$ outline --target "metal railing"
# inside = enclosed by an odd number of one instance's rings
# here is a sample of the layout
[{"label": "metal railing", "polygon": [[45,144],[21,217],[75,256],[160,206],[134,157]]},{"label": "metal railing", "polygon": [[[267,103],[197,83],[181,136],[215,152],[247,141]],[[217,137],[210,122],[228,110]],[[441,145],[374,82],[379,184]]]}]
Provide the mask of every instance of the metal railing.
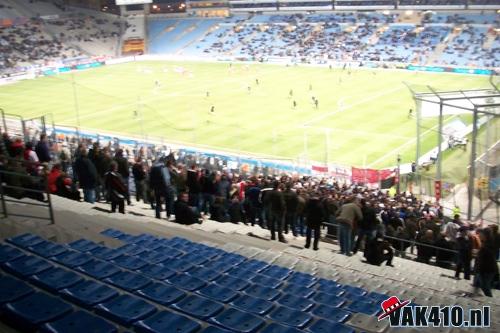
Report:
[{"label": "metal railing", "polygon": [[[423,247],[431,248],[438,251],[450,252],[456,254],[459,252],[457,250],[440,247],[433,245],[416,241],[415,239],[410,239],[396,238],[398,237],[384,235],[383,238],[386,239],[392,240],[399,241],[401,245],[406,244],[408,244],[408,247],[420,246]],[[340,224],[336,223],[323,222],[323,225],[338,228]],[[330,234],[330,233],[327,235],[333,235],[335,239],[336,237],[337,239],[337,234]],[[403,248],[403,246],[400,247]]]},{"label": "metal railing", "polygon": [[[50,193],[48,189],[46,177],[34,176],[22,173],[0,170],[0,198],[3,217],[6,218],[10,216],[21,217],[43,220],[49,220],[53,225],[55,221]],[[49,217],[9,212],[7,208],[6,202],[22,204],[30,206],[47,207],[49,212]],[[36,180],[40,181],[40,189],[25,186],[11,185],[9,180],[13,177],[17,177],[21,179]],[[39,195],[43,198],[39,203],[23,200],[25,198],[29,198],[31,197],[24,194],[32,194]],[[18,190],[18,194],[14,194],[13,196],[8,195]]]}]

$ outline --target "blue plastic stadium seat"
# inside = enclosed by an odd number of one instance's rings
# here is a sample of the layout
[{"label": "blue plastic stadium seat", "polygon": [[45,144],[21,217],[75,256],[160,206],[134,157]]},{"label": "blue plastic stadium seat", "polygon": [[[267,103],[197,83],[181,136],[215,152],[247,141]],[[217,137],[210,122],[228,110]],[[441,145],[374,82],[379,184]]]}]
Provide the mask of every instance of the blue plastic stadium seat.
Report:
[{"label": "blue plastic stadium seat", "polygon": [[282,288],[282,291],[288,294],[294,295],[296,296],[308,298],[312,296],[315,292],[315,290],[310,288],[308,288],[302,285],[294,284],[288,284]]},{"label": "blue plastic stadium seat", "polygon": [[32,288],[24,282],[15,278],[8,276],[0,276],[0,305],[5,303],[14,301],[19,299],[34,292],[34,289]]},{"label": "blue plastic stadium seat", "polygon": [[247,280],[250,279],[256,275],[257,275],[257,273],[253,271],[242,269],[241,270],[239,266],[236,266],[227,272],[227,274],[237,278],[243,279]]},{"label": "blue plastic stadium seat", "polygon": [[278,323],[271,323],[271,324],[267,326],[262,330],[259,332],[264,333],[301,333],[304,331],[289,326],[277,324]]},{"label": "blue plastic stadium seat", "polygon": [[192,264],[193,265],[201,265],[209,260],[208,258],[201,255],[192,253],[187,253],[189,254],[185,254],[177,258],[183,260]]},{"label": "blue plastic stadium seat", "polygon": [[91,241],[83,239],[82,239],[75,241],[68,244],[68,246],[75,250],[82,252],[85,252],[93,250],[99,247],[99,245]]},{"label": "blue plastic stadium seat", "polygon": [[317,286],[317,290],[323,292],[334,295],[340,295],[344,293],[346,293],[345,292],[337,282],[329,280],[319,279]]},{"label": "blue plastic stadium seat", "polygon": [[220,261],[217,259],[218,260],[214,260],[206,262],[203,266],[210,269],[223,273],[226,272],[231,269],[234,265],[232,265],[222,261]]},{"label": "blue plastic stadium seat", "polygon": [[136,297],[129,295],[121,295],[111,300],[95,306],[97,312],[112,320],[127,326],[137,321],[148,317],[156,311],[156,307]]},{"label": "blue plastic stadium seat", "polygon": [[4,308],[5,316],[9,318],[9,322],[13,322],[15,327],[21,331],[30,331],[35,329],[44,323],[61,317],[67,313],[71,312],[73,308],[67,303],[61,299],[40,292],[36,292],[16,301],[5,304]]},{"label": "blue plastic stadium seat", "polygon": [[376,303],[380,303],[388,298],[388,296],[387,295],[375,292],[370,292],[365,296],[372,300]]},{"label": "blue plastic stadium seat", "polygon": [[150,251],[153,251],[159,249],[163,247],[162,243],[155,239],[156,240],[141,240],[134,243],[136,245],[146,249]]},{"label": "blue plastic stadium seat", "polygon": [[59,255],[64,253],[68,251],[67,247],[60,244],[53,243],[51,242],[45,241],[43,242],[29,247],[29,250],[41,256],[46,257],[50,257]]},{"label": "blue plastic stadium seat", "polygon": [[59,255],[52,258],[51,259],[65,266],[72,268],[83,265],[84,264],[90,262],[93,258],[91,255],[77,251],[68,251],[64,253]]},{"label": "blue plastic stadium seat", "polygon": [[73,272],[59,267],[55,267],[51,269],[32,276],[31,279],[35,284],[53,292],[66,288],[70,287],[82,281],[83,281],[83,277]]},{"label": "blue plastic stadium seat", "polygon": [[135,256],[140,255],[145,252],[147,252],[148,249],[145,248],[137,245],[135,244],[127,244],[117,248],[117,250],[122,251],[126,254],[131,256]]},{"label": "blue plastic stadium seat", "polygon": [[367,291],[361,288],[347,285],[343,285],[341,288],[351,295],[363,296],[367,294]]},{"label": "blue plastic stadium seat", "polygon": [[307,313],[285,307],[286,306],[278,306],[277,308],[270,312],[267,316],[273,320],[287,325],[293,326],[297,328],[303,328],[311,321],[313,317]]},{"label": "blue plastic stadium seat", "polygon": [[184,273],[180,273],[168,278],[166,281],[171,284],[179,288],[190,291],[195,291],[201,288],[207,284],[202,280],[197,278],[196,278]]},{"label": "blue plastic stadium seat", "polygon": [[191,316],[205,320],[215,315],[224,309],[224,307],[222,304],[200,296],[195,295],[191,295],[187,297],[172,305],[174,308],[187,314]]},{"label": "blue plastic stadium seat", "polygon": [[123,235],[123,232],[119,231],[120,230],[112,229],[110,228],[105,230],[100,233],[101,234],[108,237],[115,238],[116,238]]},{"label": "blue plastic stadium seat", "polygon": [[174,258],[178,257],[184,254],[186,252],[184,252],[179,249],[173,248],[169,246],[163,245],[160,247],[155,249],[156,251],[167,254],[169,257]]},{"label": "blue plastic stadium seat", "polygon": [[105,246],[101,246],[92,250],[88,251],[91,255],[97,258],[108,261],[111,260],[115,259],[123,255],[124,255],[124,251],[106,247]]},{"label": "blue plastic stadium seat", "polygon": [[314,333],[333,333],[331,332],[340,333],[355,333],[355,330],[351,328],[340,323],[337,323],[323,319],[319,319],[309,327],[308,331]]},{"label": "blue plastic stadium seat", "polygon": [[229,331],[216,326],[209,326],[205,328],[201,333],[232,333]]},{"label": "blue plastic stadium seat", "polygon": [[277,299],[276,302],[289,308],[301,311],[308,311],[315,304],[312,301],[304,297],[293,296],[293,295],[288,294],[284,294],[284,295]]},{"label": "blue plastic stadium seat", "polygon": [[246,333],[255,332],[265,324],[264,320],[254,315],[232,308],[231,308],[210,319],[215,323],[231,331],[236,332]]},{"label": "blue plastic stadium seat", "polygon": [[225,303],[229,302],[239,295],[239,293],[231,289],[222,287],[215,283],[210,283],[196,292],[200,293],[199,294],[212,299],[220,302]]},{"label": "blue plastic stadium seat", "polygon": [[244,290],[244,293],[249,295],[252,296],[266,300],[271,301],[275,299],[281,295],[280,291],[273,288],[267,287],[261,285],[255,284],[253,284]]},{"label": "blue plastic stadium seat", "polygon": [[157,264],[165,261],[171,258],[167,253],[162,252],[154,250],[153,251],[149,251],[140,255],[140,258],[150,264]]},{"label": "blue plastic stadium seat", "polygon": [[208,281],[212,281],[214,280],[222,274],[218,272],[204,267],[198,267],[196,266],[192,268],[187,272],[190,275],[208,282]]},{"label": "blue plastic stadium seat", "polygon": [[157,241],[158,239],[158,238],[150,234],[140,234],[138,235],[132,235],[130,239],[129,238],[129,243],[132,243],[137,244],[138,242],[147,241]]},{"label": "blue plastic stadium seat", "polygon": [[231,304],[236,307],[244,311],[253,313],[257,315],[263,315],[269,312],[273,307],[274,303],[257,298],[247,295],[241,295],[241,296],[232,301]]},{"label": "blue plastic stadium seat", "polygon": [[24,253],[16,248],[6,244],[0,244],[0,264],[5,262],[12,261],[24,256]]},{"label": "blue plastic stadium seat", "polygon": [[320,304],[315,307],[311,312],[313,314],[321,318],[325,318],[331,321],[336,322],[344,322],[350,317],[351,313],[340,308],[332,307],[322,304]]},{"label": "blue plastic stadium seat", "polygon": [[247,258],[241,255],[232,253],[224,253],[219,259],[219,260],[228,264],[234,265],[238,265],[244,262]]},{"label": "blue plastic stadium seat", "polygon": [[237,291],[240,291],[244,289],[249,286],[249,282],[246,281],[242,279],[237,278],[227,275],[222,275],[222,276],[216,279],[215,282],[220,285]]},{"label": "blue plastic stadium seat", "polygon": [[97,279],[103,279],[111,276],[121,271],[118,267],[105,261],[104,261],[94,259],[89,262],[78,267],[77,269],[82,272],[91,276]]},{"label": "blue plastic stadium seat", "polygon": [[322,292],[317,292],[311,299],[317,303],[325,304],[332,307],[339,307],[346,303],[346,299],[343,298],[338,296]]},{"label": "blue plastic stadium seat", "polygon": [[31,234],[27,233],[28,234],[24,234],[10,238],[6,239],[7,242],[14,244],[22,248],[26,249],[30,247],[41,243],[45,241],[44,239],[36,235]]},{"label": "blue plastic stadium seat", "polygon": [[42,332],[53,333],[115,333],[119,331],[116,326],[101,318],[84,311],[76,311],[57,320],[47,323],[42,326]]},{"label": "blue plastic stadium seat", "polygon": [[6,270],[14,274],[19,276],[26,277],[35,274],[40,273],[54,266],[45,260],[32,256],[25,256],[15,260],[4,263],[3,266]]},{"label": "blue plastic stadium seat", "polygon": [[143,275],[127,271],[123,271],[108,278],[105,281],[125,290],[130,291],[134,291],[145,287],[152,282],[151,280]]},{"label": "blue plastic stadium seat", "polygon": [[212,260],[220,256],[222,252],[217,249],[212,248],[208,248],[195,253],[200,256],[209,259],[207,260]]},{"label": "blue plastic stadium seat", "polygon": [[138,270],[141,273],[145,275],[154,279],[161,280],[165,280],[170,277],[175,276],[176,272],[160,264],[155,264],[157,265],[150,264],[152,265],[147,265]]},{"label": "blue plastic stadium seat", "polygon": [[292,271],[286,268],[274,265],[272,265],[262,270],[260,273],[261,274],[277,279],[282,280],[286,279],[291,273]]},{"label": "blue plastic stadium seat", "polygon": [[292,283],[295,284],[309,288],[315,285],[317,281],[317,279],[313,276],[312,275],[300,272],[293,272],[287,280],[288,283]]},{"label": "blue plastic stadium seat", "polygon": [[156,282],[136,291],[136,293],[157,303],[164,305],[169,305],[173,303],[178,301],[187,295],[185,292],[173,286],[164,283]]},{"label": "blue plastic stadium seat", "polygon": [[283,284],[282,280],[281,280],[264,275],[260,274],[256,275],[249,280],[254,283],[255,283],[272,288],[278,288]]},{"label": "blue plastic stadium seat", "polygon": [[152,316],[147,319],[138,322],[134,325],[136,332],[143,333],[162,333],[166,332],[187,333],[191,333],[196,332],[201,329],[201,325],[197,322],[186,317],[172,312],[166,311],[161,311]]},{"label": "blue plastic stadium seat", "polygon": [[90,280],[86,280],[81,283],[61,291],[60,292],[63,297],[71,301],[84,307],[90,307],[96,304],[104,302],[118,296],[117,290],[106,285],[102,283]]},{"label": "blue plastic stadium seat", "polygon": [[125,255],[123,255],[111,261],[113,262],[113,263],[123,268],[134,271],[139,269],[147,265],[147,262],[137,257]]},{"label": "blue plastic stadium seat", "polygon": [[352,302],[344,308],[349,311],[351,312],[358,313],[362,313],[370,315],[375,315],[381,311],[381,307],[379,305],[369,302],[359,301],[355,301],[357,302]]},{"label": "blue plastic stadium seat", "polygon": [[177,271],[185,272],[192,268],[193,266],[194,265],[186,261],[175,258],[173,258],[163,262],[163,265],[167,267],[172,270]]},{"label": "blue plastic stadium seat", "polygon": [[264,269],[269,266],[269,264],[265,262],[253,259],[251,259],[244,262],[239,265],[240,269],[256,272],[256,273],[260,272]]},{"label": "blue plastic stadium seat", "polygon": [[131,235],[127,234],[123,234],[117,237],[116,238],[126,243],[132,243],[136,240],[136,236]]}]

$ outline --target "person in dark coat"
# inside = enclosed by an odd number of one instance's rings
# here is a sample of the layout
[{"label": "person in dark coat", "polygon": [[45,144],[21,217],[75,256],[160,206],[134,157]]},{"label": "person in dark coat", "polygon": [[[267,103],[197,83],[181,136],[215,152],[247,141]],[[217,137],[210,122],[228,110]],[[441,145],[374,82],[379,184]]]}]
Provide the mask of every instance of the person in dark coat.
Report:
[{"label": "person in dark coat", "polygon": [[426,229],[423,235],[418,235],[421,237],[417,237],[417,242],[424,244],[422,245],[417,245],[417,261],[429,264],[430,259],[434,256],[435,252],[434,248],[429,247],[424,245],[434,245],[434,234],[432,230],[428,229]]},{"label": "person in dark coat", "polygon": [[97,173],[96,169],[94,165],[87,156],[87,152],[83,147],[80,151],[79,156],[75,161],[74,170],[78,181],[80,186],[83,190],[84,196],[84,202],[95,203],[96,193],[95,193],[97,182]]},{"label": "person in dark coat", "polygon": [[199,173],[195,165],[191,165],[193,166],[187,171],[187,185],[189,193],[190,206],[197,207],[200,211],[201,205],[201,200],[200,196],[201,188]]},{"label": "person in dark coat", "polygon": [[126,198],[128,206],[129,205],[131,205],[131,201],[129,191],[129,179],[130,175],[129,164],[128,160],[123,156],[123,149],[118,149],[115,155],[114,161],[115,160],[118,166],[118,168],[117,172],[120,174],[127,189],[127,194]]},{"label": "person in dark coat", "polygon": [[264,199],[269,205],[269,211],[270,215],[269,222],[269,226],[271,234],[271,240],[276,240],[276,231],[278,234],[278,240],[283,243],[287,243],[283,235],[283,222],[285,210],[285,202],[283,194],[279,187],[279,183],[277,180],[273,185],[273,189],[266,195]]},{"label": "person in dark coat", "polygon": [[468,233],[468,228],[464,226],[459,229],[456,241],[456,248],[458,252],[456,265],[455,276],[456,279],[459,279],[460,273],[463,269],[464,273],[464,277],[466,280],[470,280],[471,269],[472,251],[472,244],[469,238]]},{"label": "person in dark coat", "polygon": [[286,209],[285,216],[285,224],[284,228],[285,230],[285,234],[289,234],[288,233],[289,228],[294,236],[297,236],[296,224],[297,220],[297,215],[298,197],[296,193],[291,189],[291,184],[287,184],[286,189],[283,194],[285,202]]},{"label": "person in dark coat", "polygon": [[105,179],[105,183],[111,204],[111,212],[115,214],[117,206],[120,213],[125,214],[124,208],[125,206],[125,201],[127,194],[127,189],[120,174],[118,172],[118,165],[114,160],[111,164],[111,169],[106,175]]},{"label": "person in dark coat", "polygon": [[361,202],[361,209],[363,217],[359,222],[357,226],[358,226],[357,239],[353,249],[352,251],[354,255],[357,252],[364,238],[366,237],[367,241],[371,240],[375,235],[375,230],[377,223],[376,213],[371,202],[363,199]]},{"label": "person in dark coat", "polygon": [[318,247],[320,236],[320,231],[321,225],[324,219],[324,213],[322,204],[319,195],[315,194],[311,197],[310,197],[306,204],[304,213],[306,217],[306,227],[307,225],[306,234],[306,241],[305,248],[309,248],[311,243],[312,232],[314,232],[313,250],[317,251],[320,248]]},{"label": "person in dark coat", "polygon": [[242,221],[242,217],[243,213],[242,210],[242,206],[238,199],[238,195],[234,194],[232,197],[228,212],[230,218],[230,222],[235,223],[243,222]]},{"label": "person in dark coat", "polygon": [[40,140],[37,144],[35,148],[35,151],[37,155],[40,162],[41,163],[47,163],[51,161],[50,152],[49,148],[48,141],[46,134],[41,134],[40,136]]},{"label": "person in dark coat", "polygon": [[200,214],[197,210],[196,207],[192,207],[188,205],[189,199],[187,193],[181,192],[179,195],[177,200],[174,205],[174,211],[176,222],[182,224],[189,225],[197,223],[201,223],[200,217],[201,218]]},{"label": "person in dark coat", "polygon": [[479,231],[479,236],[481,240],[481,246],[476,257],[475,266],[475,275],[474,286],[481,289],[485,296],[492,297],[492,286],[495,277],[499,272],[496,260],[496,248],[494,236],[491,228],[485,228]]},{"label": "person in dark coat", "polygon": [[144,202],[147,202],[145,187],[146,174],[142,160],[139,156],[132,168],[132,172],[134,179],[136,194],[136,201],[140,202],[141,198]]},{"label": "person in dark coat", "polygon": [[387,266],[393,267],[392,262],[394,256],[394,252],[389,243],[389,242],[385,241],[379,233],[375,238],[368,240],[365,248],[364,255],[368,263],[380,266],[385,260]]}]

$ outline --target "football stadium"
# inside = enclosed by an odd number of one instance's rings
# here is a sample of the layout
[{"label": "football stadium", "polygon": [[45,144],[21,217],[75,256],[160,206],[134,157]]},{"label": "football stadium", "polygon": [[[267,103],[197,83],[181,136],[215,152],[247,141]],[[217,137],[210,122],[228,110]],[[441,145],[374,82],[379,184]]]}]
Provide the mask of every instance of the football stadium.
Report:
[{"label": "football stadium", "polygon": [[500,217],[499,213],[500,157],[500,1],[490,0],[0,0],[0,332],[89,333],[252,332],[285,333],[499,332],[500,328]]}]

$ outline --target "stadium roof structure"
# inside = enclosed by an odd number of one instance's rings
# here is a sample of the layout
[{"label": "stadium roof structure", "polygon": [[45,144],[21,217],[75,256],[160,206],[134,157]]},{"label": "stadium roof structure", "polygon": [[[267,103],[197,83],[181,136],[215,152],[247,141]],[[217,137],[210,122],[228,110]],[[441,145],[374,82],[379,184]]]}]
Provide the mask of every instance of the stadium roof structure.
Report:
[{"label": "stadium roof structure", "polygon": [[[431,87],[427,86],[419,92],[415,91],[411,86],[405,83],[412,93],[417,107],[416,113],[417,123],[417,137],[416,158],[417,164],[421,155],[420,135],[422,114],[439,117],[439,126],[437,131],[439,134],[443,133],[443,116],[445,115],[473,113],[470,165],[470,169],[468,183],[468,202],[467,217],[470,221],[472,217],[474,186],[474,181],[476,174],[476,168],[475,164],[477,156],[477,151],[478,119],[480,115],[495,118],[500,115],[500,91],[498,88],[498,83],[493,81],[499,78],[491,76],[490,79],[491,88],[481,89],[449,91],[438,91]],[[436,162],[436,180],[441,181],[442,161],[442,144],[443,136],[438,134],[438,150]]]}]

